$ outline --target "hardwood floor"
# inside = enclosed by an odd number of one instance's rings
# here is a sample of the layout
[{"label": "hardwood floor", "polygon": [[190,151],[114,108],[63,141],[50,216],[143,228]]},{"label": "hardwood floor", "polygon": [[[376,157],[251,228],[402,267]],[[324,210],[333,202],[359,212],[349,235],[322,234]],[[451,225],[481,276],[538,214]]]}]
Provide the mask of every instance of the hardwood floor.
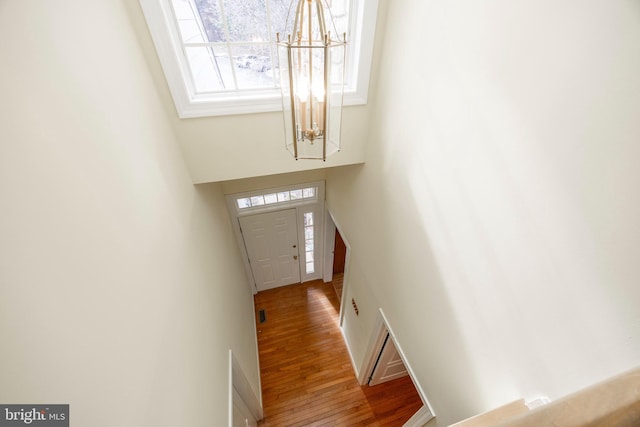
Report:
[{"label": "hardwood floor", "polygon": [[342,297],[343,283],[343,281],[344,273],[339,273],[333,275],[332,283],[334,288],[337,295],[337,296],[339,303]]},{"label": "hardwood floor", "polygon": [[[294,426],[402,426],[423,404],[408,376],[403,378],[372,387],[358,385],[338,324],[339,303],[332,283],[312,282],[288,286],[258,293],[255,298],[261,377],[265,417],[258,425],[267,427]],[[266,322],[260,323],[260,310],[264,310]]]}]

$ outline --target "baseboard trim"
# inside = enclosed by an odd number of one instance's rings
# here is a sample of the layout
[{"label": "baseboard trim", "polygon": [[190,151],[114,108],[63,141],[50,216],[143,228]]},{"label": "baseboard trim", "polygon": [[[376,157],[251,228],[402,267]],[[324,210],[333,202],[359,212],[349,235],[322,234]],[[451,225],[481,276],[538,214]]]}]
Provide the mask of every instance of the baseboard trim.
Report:
[{"label": "baseboard trim", "polygon": [[430,410],[428,406],[424,405],[408,420],[403,425],[403,427],[422,427],[432,419],[435,418],[434,417]]}]

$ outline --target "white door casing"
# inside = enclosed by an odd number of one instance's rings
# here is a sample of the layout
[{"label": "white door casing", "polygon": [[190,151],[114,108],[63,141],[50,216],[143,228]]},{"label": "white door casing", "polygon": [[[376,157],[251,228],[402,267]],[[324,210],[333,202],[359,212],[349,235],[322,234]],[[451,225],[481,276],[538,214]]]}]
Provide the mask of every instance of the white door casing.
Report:
[{"label": "white door casing", "polygon": [[233,390],[233,402],[232,423],[232,427],[257,427],[257,421],[247,406],[244,402],[239,394],[235,388]]},{"label": "white door casing", "polygon": [[387,332],[387,337],[384,345],[381,351],[376,365],[369,381],[369,385],[372,386],[396,379],[409,375],[408,372],[398,351],[390,335]]},{"label": "white door casing", "polygon": [[260,291],[286,285],[300,282],[300,269],[298,245],[296,208],[272,212],[239,217],[241,230],[257,290]]},{"label": "white door casing", "polygon": [[[229,420],[228,427],[257,427],[257,421],[263,418],[263,410],[261,402],[261,397],[255,394],[240,364],[230,348],[229,353],[229,382],[228,386],[229,398]],[[258,387],[260,387],[259,380]]]},{"label": "white door casing", "polygon": [[[407,371],[424,405],[403,427],[414,427],[421,426],[427,423],[431,418],[435,417],[435,413],[430,405],[422,386],[417,380],[410,363],[403,352],[401,343],[399,343],[393,330],[386,317],[382,308],[379,308],[372,331],[362,366],[358,366],[354,365],[358,382],[362,385],[368,384],[374,370],[376,363],[381,352],[387,335],[393,342],[397,352],[402,360]],[[352,344],[346,339],[347,347],[351,347]]]}]

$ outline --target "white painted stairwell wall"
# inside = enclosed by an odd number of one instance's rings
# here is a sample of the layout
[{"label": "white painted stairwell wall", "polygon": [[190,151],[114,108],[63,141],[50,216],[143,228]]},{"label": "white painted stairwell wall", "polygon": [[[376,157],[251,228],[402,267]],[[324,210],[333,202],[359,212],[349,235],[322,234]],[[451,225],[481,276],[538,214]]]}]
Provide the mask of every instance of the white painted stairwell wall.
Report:
[{"label": "white painted stairwell wall", "polygon": [[517,399],[546,395],[553,399],[637,366],[640,361],[640,191],[640,142],[640,3],[624,0],[602,2],[556,1],[383,0],[380,24],[367,162],[364,166],[330,170],[327,175],[327,201],[352,246],[347,300],[356,299],[360,314],[347,310],[344,327],[357,363],[362,359],[378,307],[382,307],[437,416],[436,425],[446,425]]},{"label": "white painted stairwell wall", "polygon": [[140,8],[134,1],[2,0],[0,8],[0,98],[0,403],[70,403],[71,425],[101,427],[224,426],[228,421],[228,351],[232,348],[256,393],[259,382],[251,296],[232,234],[220,185],[194,187],[132,28],[128,8]]}]

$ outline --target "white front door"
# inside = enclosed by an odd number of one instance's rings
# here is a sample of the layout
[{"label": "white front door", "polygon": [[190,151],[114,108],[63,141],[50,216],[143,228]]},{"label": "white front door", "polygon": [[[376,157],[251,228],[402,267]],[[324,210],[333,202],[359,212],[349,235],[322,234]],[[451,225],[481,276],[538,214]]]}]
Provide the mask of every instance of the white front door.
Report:
[{"label": "white front door", "polygon": [[259,291],[300,282],[300,266],[299,259],[296,212],[295,208],[275,212],[239,217],[243,237],[257,289]]}]

